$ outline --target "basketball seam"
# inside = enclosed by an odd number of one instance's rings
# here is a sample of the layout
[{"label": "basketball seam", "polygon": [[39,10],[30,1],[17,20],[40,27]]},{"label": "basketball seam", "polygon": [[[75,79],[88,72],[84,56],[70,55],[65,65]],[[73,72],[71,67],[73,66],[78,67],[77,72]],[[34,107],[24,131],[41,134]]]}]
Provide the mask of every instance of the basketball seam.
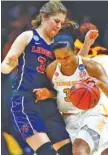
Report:
[{"label": "basketball seam", "polygon": [[[76,91],[75,89],[73,93],[72,91],[72,94],[69,95],[72,96],[77,90],[77,88]],[[85,88],[82,88],[78,89],[79,90],[83,89],[82,90]],[[86,89],[87,89],[87,88],[86,87]],[[86,91],[86,90],[85,89],[85,91]],[[84,93],[85,93],[85,92],[84,91]],[[81,95],[81,97],[82,97],[82,96]],[[78,104],[79,104],[79,103],[78,102]],[[76,104],[76,106],[77,106],[77,105]]]},{"label": "basketball seam", "polygon": [[93,90],[89,87],[93,93],[97,96],[98,101],[99,99],[99,98],[95,91]]},{"label": "basketball seam", "polygon": [[[93,91],[89,85],[88,86],[94,93],[97,97],[99,100],[98,96],[94,90]],[[82,84],[81,82],[81,84],[86,86],[86,84]],[[96,89],[97,89],[97,88],[96,87]]]},{"label": "basketball seam", "polygon": [[[97,97],[99,101],[99,98],[95,91],[93,91],[89,85],[88,86],[94,93]],[[80,84],[86,86],[87,86],[87,85],[79,82],[79,83],[76,84]],[[88,88],[87,87],[87,89],[88,89]]]},{"label": "basketball seam", "polygon": [[[74,92],[72,92],[72,95],[73,95],[73,93],[75,93],[77,91],[85,88],[79,88],[78,90],[76,89],[74,90]],[[71,93],[70,93],[71,94]],[[71,95],[70,95],[71,96]]]},{"label": "basketball seam", "polygon": [[85,88],[85,90],[79,100],[76,106],[78,106],[83,97],[86,92],[87,92],[88,88]]},{"label": "basketball seam", "polygon": [[88,109],[90,109],[90,103],[91,99],[90,92],[88,90],[89,98]]}]

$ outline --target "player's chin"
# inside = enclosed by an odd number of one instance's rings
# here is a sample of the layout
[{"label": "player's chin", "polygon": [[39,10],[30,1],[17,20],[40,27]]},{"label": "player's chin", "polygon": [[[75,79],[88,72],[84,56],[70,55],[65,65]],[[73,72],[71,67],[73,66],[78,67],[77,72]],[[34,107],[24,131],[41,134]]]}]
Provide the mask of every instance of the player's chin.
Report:
[{"label": "player's chin", "polygon": [[51,33],[51,36],[54,37],[58,34],[58,31],[54,31],[54,29]]}]

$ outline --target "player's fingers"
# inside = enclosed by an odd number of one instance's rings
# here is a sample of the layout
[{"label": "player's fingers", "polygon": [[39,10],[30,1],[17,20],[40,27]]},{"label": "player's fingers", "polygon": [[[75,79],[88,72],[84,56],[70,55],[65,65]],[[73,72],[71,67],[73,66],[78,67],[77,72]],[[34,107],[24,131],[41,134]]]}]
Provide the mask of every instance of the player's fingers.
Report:
[{"label": "player's fingers", "polygon": [[32,93],[33,92],[34,94],[37,90],[38,89],[33,89]]},{"label": "player's fingers", "polygon": [[39,93],[36,92],[35,94],[36,98],[35,102],[38,102],[40,100],[40,96]]},{"label": "player's fingers", "polygon": [[90,34],[90,39],[95,39],[98,35],[98,31],[91,31]]},{"label": "player's fingers", "polygon": [[45,93],[41,90],[39,91],[38,91],[35,93],[38,98],[41,99],[43,98],[44,94]]},{"label": "player's fingers", "polygon": [[33,89],[33,92],[38,92],[42,90],[42,88],[36,88],[38,89]]},{"label": "player's fingers", "polygon": [[38,95],[37,94],[35,102],[37,103],[39,100],[43,100],[46,99],[42,96]]},{"label": "player's fingers", "polygon": [[100,31],[96,30],[89,30],[90,33],[98,33]]},{"label": "player's fingers", "polygon": [[99,35],[98,33],[95,38],[96,39]]},{"label": "player's fingers", "polygon": [[90,83],[91,82],[95,84],[93,85],[97,85],[97,79],[96,79],[92,77],[88,79],[87,82]]},{"label": "player's fingers", "polygon": [[40,98],[41,95],[40,92],[36,91],[38,92],[35,92],[35,94],[36,98]]},{"label": "player's fingers", "polygon": [[39,100],[42,98],[42,93],[38,91],[36,92],[35,93],[36,99]]},{"label": "player's fingers", "polygon": [[83,81],[84,81],[88,79],[90,77],[86,76],[88,77],[84,77],[80,80]]}]

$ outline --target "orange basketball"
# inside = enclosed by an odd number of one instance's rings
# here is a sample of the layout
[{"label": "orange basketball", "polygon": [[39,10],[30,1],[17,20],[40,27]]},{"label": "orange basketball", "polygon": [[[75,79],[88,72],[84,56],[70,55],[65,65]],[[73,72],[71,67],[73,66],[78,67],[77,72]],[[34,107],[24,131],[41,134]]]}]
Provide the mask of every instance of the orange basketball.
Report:
[{"label": "orange basketball", "polygon": [[74,84],[71,89],[70,94],[70,100],[74,106],[75,106],[80,109],[85,110],[91,109],[92,108],[96,106],[97,105],[100,98],[100,91],[98,86],[92,81],[89,82],[85,81],[79,81],[75,83]]}]

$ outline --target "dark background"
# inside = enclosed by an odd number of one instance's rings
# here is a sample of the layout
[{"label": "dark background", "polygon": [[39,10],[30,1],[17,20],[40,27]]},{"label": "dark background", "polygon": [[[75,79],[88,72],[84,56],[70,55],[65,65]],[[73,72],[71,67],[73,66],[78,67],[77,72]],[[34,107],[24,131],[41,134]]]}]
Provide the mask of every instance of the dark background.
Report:
[{"label": "dark background", "polygon": [[[100,36],[99,36],[98,40],[100,44],[104,45],[104,41],[103,41],[106,28],[108,31],[108,1],[62,1],[63,4],[67,7],[69,16],[72,19],[78,22],[79,25],[83,20],[86,15],[94,25],[95,24],[99,30],[99,32]],[[7,40],[8,39],[4,37],[11,33],[12,29],[15,29],[15,25],[13,28],[12,25],[15,21],[16,21],[20,20],[21,16],[26,16],[26,19],[24,19],[25,23],[25,25],[21,23],[22,27],[22,30],[21,30],[21,27],[18,34],[18,28],[17,29],[17,34],[15,35],[19,34],[21,31],[25,30],[29,29],[31,26],[31,19],[35,17],[35,14],[38,13],[40,8],[46,1],[6,1],[2,1],[1,17],[1,21],[2,33],[1,33],[4,38],[3,42],[2,43],[2,49],[4,44]],[[18,13],[18,7],[20,11]],[[27,20],[27,16],[29,16],[28,18]],[[5,36],[4,35],[3,33],[5,33]]]}]

